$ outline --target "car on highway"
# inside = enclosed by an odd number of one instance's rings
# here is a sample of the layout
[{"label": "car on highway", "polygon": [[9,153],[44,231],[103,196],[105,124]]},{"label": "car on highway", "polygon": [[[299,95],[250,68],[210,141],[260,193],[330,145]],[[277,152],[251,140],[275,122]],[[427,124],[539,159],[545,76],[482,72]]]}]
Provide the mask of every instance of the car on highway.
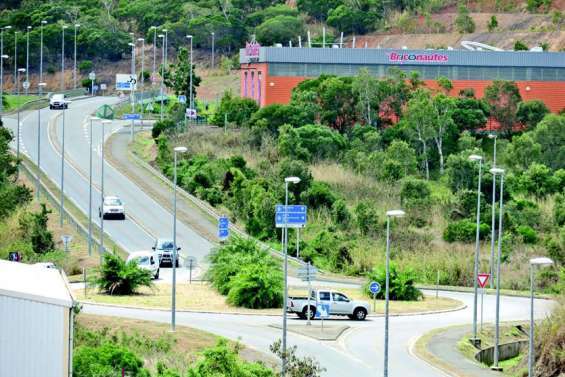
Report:
[{"label": "car on highway", "polygon": [[[349,299],[345,294],[331,290],[312,290],[310,300],[310,318],[314,319],[317,307],[322,304],[329,304],[330,310],[330,315],[347,316],[353,320],[365,320],[370,308],[369,303],[365,301],[358,301]],[[296,313],[299,318],[304,319],[308,318],[308,297],[289,297],[287,304],[287,313]]]},{"label": "car on highway", "polygon": [[[166,265],[173,266],[173,258],[174,244],[172,239],[164,238],[157,238],[152,249],[157,253],[159,260],[159,265],[161,266]],[[177,257],[176,263],[176,267],[179,267],[179,258]],[[177,246],[177,250],[178,252],[181,248]]]},{"label": "car on highway", "polygon": [[138,251],[130,253],[127,259],[127,262],[134,261],[137,263],[140,268],[146,270],[150,272],[154,279],[158,279],[160,271],[156,253],[148,251]]},{"label": "car on highway", "polygon": [[115,217],[125,220],[126,215],[125,214],[124,203],[119,197],[115,196],[105,196],[104,198],[103,205],[99,209],[99,217],[104,219],[108,218]]},{"label": "car on highway", "polygon": [[49,108],[52,109],[67,109],[68,107],[68,102],[65,94],[54,94],[50,97],[49,102]]}]

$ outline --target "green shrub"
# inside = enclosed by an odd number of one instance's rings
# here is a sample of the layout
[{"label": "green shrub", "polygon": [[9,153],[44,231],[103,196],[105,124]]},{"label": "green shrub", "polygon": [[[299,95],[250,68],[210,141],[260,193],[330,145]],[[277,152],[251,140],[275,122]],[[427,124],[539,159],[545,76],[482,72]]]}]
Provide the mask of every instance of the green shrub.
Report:
[{"label": "green shrub", "polygon": [[280,268],[275,269],[272,265],[264,264],[255,264],[255,260],[254,263],[241,266],[237,274],[231,280],[229,284],[228,302],[233,305],[254,309],[273,308],[277,308],[282,306],[283,298],[283,287],[282,283],[283,279]]},{"label": "green shrub", "polygon": [[529,49],[529,48],[525,43],[520,40],[517,40],[514,45],[514,51],[528,51]]},{"label": "green shrub", "polygon": [[283,159],[280,163],[278,167],[278,174],[280,182],[283,183],[285,178],[293,176],[300,178],[300,182],[296,184],[289,183],[288,190],[293,194],[295,198],[300,198],[301,193],[308,190],[313,180],[313,178],[308,165],[301,161],[297,160],[287,159]]},{"label": "green shrub", "polygon": [[302,127],[294,128],[289,125],[284,125],[280,130],[278,145],[279,152],[284,156],[306,160],[315,159],[337,158],[346,146],[346,140],[342,135],[328,127],[321,125],[306,125]]},{"label": "green shrub", "polygon": [[[409,268],[404,268],[402,269],[395,263],[391,261],[389,271],[390,271],[389,286],[389,297],[391,300],[414,301],[421,299],[423,295],[421,291],[415,287],[415,274],[413,270]],[[370,283],[374,281],[378,282],[381,286],[381,291],[375,296],[380,299],[385,299],[386,269],[385,265],[381,265],[368,273],[366,282],[363,288],[363,293],[372,298],[372,294],[369,289]]]},{"label": "green shrub", "polygon": [[526,225],[521,225],[523,226],[520,226],[516,229],[517,233],[521,236],[524,243],[528,244],[532,244],[537,242],[538,238],[536,231],[532,228]]},{"label": "green shrub", "polygon": [[344,200],[342,199],[337,199],[332,205],[331,212],[333,221],[337,224],[347,227],[349,224],[351,219],[351,215]]},{"label": "green shrub", "polygon": [[74,350],[73,359],[73,376],[83,377],[117,376],[122,373],[122,367],[128,375],[139,377],[150,377],[149,371],[143,367],[143,360],[124,346],[117,345],[110,342],[106,342],[101,345],[96,347],[86,346],[79,346]]},{"label": "green shrub", "polygon": [[81,73],[85,73],[91,71],[93,67],[93,62],[90,60],[82,60],[78,65],[78,69],[79,69]]},{"label": "green shrub", "polygon": [[379,219],[378,215],[375,209],[369,201],[361,201],[355,208],[355,212],[357,225],[361,234],[365,235],[372,234],[376,233],[378,225]]},{"label": "green shrub", "polygon": [[561,226],[565,224],[565,194],[557,194],[555,197],[555,202],[553,210],[553,214],[555,223],[559,226]]},{"label": "green shrub", "polygon": [[248,98],[242,98],[234,96],[231,92],[225,92],[223,97],[211,120],[211,123],[222,128],[227,116],[227,120],[229,123],[233,123],[238,127],[242,127],[249,121],[253,114],[260,109],[255,100]]},{"label": "green shrub", "polygon": [[408,178],[403,181],[400,194],[401,201],[401,205],[406,208],[413,207],[429,206],[430,204],[431,191],[428,182],[424,180],[413,178]]},{"label": "green shrub", "polygon": [[264,45],[273,45],[276,43],[288,44],[289,40],[296,42],[298,36],[305,35],[304,22],[300,17],[284,15],[279,15],[266,20],[256,28],[256,37],[259,42]]},{"label": "green shrub", "polygon": [[150,271],[140,268],[135,260],[130,261],[126,263],[120,256],[112,253],[105,253],[103,257],[103,261],[98,270],[98,275],[95,280],[95,284],[102,290],[108,294],[127,295],[134,293],[136,289],[142,286],[151,287],[153,277]]},{"label": "green shrub", "polygon": [[153,139],[157,139],[161,134],[163,132],[174,129],[176,125],[174,121],[170,119],[165,119],[161,121],[157,121],[154,125],[151,132],[152,134]]},{"label": "green shrub", "polygon": [[516,228],[520,226],[526,226],[532,228],[537,228],[541,221],[541,211],[536,203],[525,199],[514,199],[506,204],[504,210],[506,221],[506,227],[512,227]]},{"label": "green shrub", "polygon": [[463,34],[464,33],[473,33],[475,30],[475,24],[472,17],[469,15],[469,11],[464,4],[459,4],[458,9],[458,14],[455,20],[455,24],[457,29],[459,33]]},{"label": "green shrub", "polygon": [[[444,240],[448,242],[454,242],[458,241],[463,242],[470,242],[475,240],[476,236],[476,223],[477,222],[466,219],[462,220],[449,223],[443,234]],[[480,239],[485,239],[488,234],[490,234],[490,226],[481,222],[480,227]]]},{"label": "green shrub", "polygon": [[333,192],[327,183],[314,181],[307,191],[306,191],[301,194],[301,198],[302,202],[312,208],[327,207],[329,210],[337,199],[337,195]]},{"label": "green shrub", "polygon": [[48,228],[48,216],[52,211],[48,210],[45,203],[41,203],[41,210],[36,213],[27,213],[22,216],[19,221],[19,225],[25,238],[28,239],[31,243],[33,251],[37,254],[44,254],[54,250],[55,246],[52,233]]}]

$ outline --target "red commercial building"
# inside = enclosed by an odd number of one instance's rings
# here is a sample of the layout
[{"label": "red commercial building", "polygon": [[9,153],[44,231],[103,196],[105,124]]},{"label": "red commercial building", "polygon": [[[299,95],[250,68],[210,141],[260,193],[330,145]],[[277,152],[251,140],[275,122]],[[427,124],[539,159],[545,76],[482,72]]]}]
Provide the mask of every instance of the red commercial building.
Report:
[{"label": "red commercial building", "polygon": [[437,88],[436,79],[442,76],[449,78],[453,84],[452,94],[457,95],[461,89],[473,88],[478,97],[482,97],[485,89],[494,80],[510,80],[516,82],[523,100],[541,99],[553,113],[565,109],[565,52],[539,52],[444,50],[366,49],[346,48],[313,48],[261,47],[256,44],[248,44],[246,48],[240,50],[240,68],[241,96],[255,99],[262,106],[277,103],[285,104],[290,101],[292,89],[304,80],[326,74],[341,76],[355,76],[361,68],[365,68],[378,77],[385,77],[392,66],[407,72],[417,71],[428,87]]}]

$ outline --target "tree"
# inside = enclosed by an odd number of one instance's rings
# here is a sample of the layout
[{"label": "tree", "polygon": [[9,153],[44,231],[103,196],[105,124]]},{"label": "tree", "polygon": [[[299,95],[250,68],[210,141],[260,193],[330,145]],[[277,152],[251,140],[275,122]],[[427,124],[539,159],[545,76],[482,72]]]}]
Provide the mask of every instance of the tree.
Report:
[{"label": "tree", "polygon": [[119,255],[111,253],[103,253],[103,261],[99,268],[97,277],[95,282],[98,287],[105,292],[111,295],[115,294],[120,295],[128,295],[134,293],[139,287],[144,286],[151,287],[153,277],[150,271],[140,268],[134,259],[126,263]]},{"label": "tree", "polygon": [[445,93],[445,94],[449,94],[449,92],[453,89],[453,85],[451,80],[444,76],[441,76],[436,80],[439,86]]},{"label": "tree", "polygon": [[436,109],[433,104],[429,90],[419,89],[413,93],[412,97],[408,102],[408,106],[405,118],[410,131],[415,139],[421,144],[422,148],[421,156],[424,162],[425,174],[427,181],[430,176],[429,171],[428,143],[434,136],[434,129],[437,122],[438,114]]},{"label": "tree", "polygon": [[278,175],[280,182],[284,182],[284,178],[294,176],[300,178],[300,182],[296,184],[289,184],[289,192],[293,194],[295,198],[299,198],[302,192],[306,191],[310,186],[313,180],[310,170],[307,164],[301,161],[289,159],[288,158],[281,161],[278,168]]},{"label": "tree", "polygon": [[298,9],[302,12],[306,13],[313,18],[320,21],[324,21],[327,17],[330,10],[335,9],[339,5],[343,4],[343,0],[297,0],[296,4]]},{"label": "tree", "polygon": [[352,90],[359,99],[357,106],[358,110],[361,114],[366,124],[371,125],[378,115],[379,114],[375,114],[375,108],[374,104],[377,96],[378,80],[369,73],[368,69],[363,68],[353,80],[352,86]]},{"label": "tree", "polygon": [[491,85],[486,88],[484,97],[491,109],[491,113],[501,126],[501,131],[507,135],[510,135],[514,126],[517,122],[517,108],[522,99],[518,88],[515,83],[511,81],[495,80]]},{"label": "tree", "polygon": [[371,0],[361,0],[346,4],[342,4],[331,10],[328,13],[327,24],[339,30],[349,33],[353,33],[364,34],[375,29],[376,22],[381,16],[381,3]]},{"label": "tree", "polygon": [[484,100],[466,96],[464,97],[460,97],[455,100],[455,109],[453,109],[452,116],[454,122],[460,131],[466,130],[473,131],[484,126],[490,113],[489,105]]},{"label": "tree", "polygon": [[440,173],[444,174],[444,159],[443,142],[449,128],[455,125],[452,118],[452,114],[455,108],[455,101],[454,99],[443,94],[433,97],[433,102],[437,115],[436,121],[431,125],[433,129],[432,137],[436,145],[439,156],[440,164]]},{"label": "tree", "polygon": [[386,159],[390,161],[395,161],[398,165],[400,169],[400,178],[407,176],[416,172],[417,164],[416,154],[413,148],[411,148],[409,144],[404,141],[400,140],[394,140],[387,148],[385,152]]},{"label": "tree", "polygon": [[296,42],[298,36],[305,34],[304,23],[300,18],[291,16],[280,15],[265,21],[256,28],[256,37],[257,41],[264,45],[272,45],[279,43],[286,45],[290,41]]},{"label": "tree", "polygon": [[529,49],[527,45],[523,42],[521,40],[517,40],[514,45],[514,51],[528,51]]},{"label": "tree", "polygon": [[527,129],[533,129],[550,111],[542,101],[538,100],[532,100],[518,103],[517,118],[519,122],[525,125]]},{"label": "tree", "polygon": [[469,14],[468,8],[463,4],[459,4],[458,9],[458,13],[455,22],[456,27],[459,33],[463,34],[466,33],[473,33],[475,30],[475,24],[472,18]]},{"label": "tree", "polygon": [[[165,67],[164,79],[164,83],[168,88],[172,88],[176,95],[185,95],[189,100],[190,96],[190,64],[187,49],[181,47],[179,50],[176,64]],[[199,76],[196,75],[194,63],[192,69],[192,92],[193,98],[196,98],[196,89],[200,84],[201,80]]]},{"label": "tree", "polygon": [[288,347],[285,353],[282,349],[281,344],[281,340],[276,340],[270,347],[271,352],[275,354],[280,359],[284,358],[286,362],[286,372],[289,377],[319,377],[326,369],[321,366],[316,360],[308,356],[301,358],[297,356],[297,346]]},{"label": "tree", "polygon": [[554,170],[565,168],[565,115],[547,114],[532,132],[532,136],[537,143],[541,145],[541,152],[542,150],[541,160],[544,164]]},{"label": "tree", "polygon": [[217,126],[223,127],[226,119],[229,123],[234,123],[239,127],[246,125],[254,114],[259,110],[259,106],[255,100],[248,98],[243,98],[234,96],[231,91],[226,91],[223,96],[211,120],[211,123]]},{"label": "tree", "polygon": [[30,237],[32,248],[35,253],[42,254],[54,250],[55,246],[53,239],[53,234],[49,231],[47,223],[48,223],[48,214],[52,212],[46,208],[45,203],[41,203],[41,208],[40,212],[31,215],[31,228]]},{"label": "tree", "polygon": [[31,192],[26,186],[14,184],[17,173],[18,161],[13,153],[11,153],[9,145],[13,138],[12,134],[9,129],[2,126],[0,118],[0,199],[0,219],[7,217],[15,208],[31,201]]},{"label": "tree", "polygon": [[[416,274],[411,268],[401,268],[396,262],[391,262],[389,269],[389,296],[390,300],[415,301],[420,300],[423,296],[422,292],[415,286]],[[366,284],[364,284],[363,291],[367,296],[372,296],[368,288],[371,282],[375,281],[385,287],[386,277],[386,269],[384,265],[380,265],[368,273]],[[385,292],[382,290],[375,296],[380,299],[384,299]]]},{"label": "tree", "polygon": [[498,21],[496,15],[492,15],[487,24],[487,28],[489,32],[493,32],[498,26]]},{"label": "tree", "polygon": [[508,145],[504,153],[506,162],[511,166],[515,167],[521,170],[526,170],[532,163],[541,161],[542,148],[540,144],[536,142],[530,133],[527,133],[513,138],[512,143]]}]

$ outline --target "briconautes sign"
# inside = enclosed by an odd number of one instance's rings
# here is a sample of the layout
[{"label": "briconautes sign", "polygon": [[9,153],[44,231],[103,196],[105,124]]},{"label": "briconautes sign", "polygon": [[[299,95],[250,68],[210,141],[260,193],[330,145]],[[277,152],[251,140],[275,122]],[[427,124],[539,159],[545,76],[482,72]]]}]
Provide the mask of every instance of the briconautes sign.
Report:
[{"label": "briconautes sign", "polygon": [[405,62],[424,62],[443,63],[448,61],[449,59],[448,55],[439,53],[402,53],[392,52],[388,54],[389,61],[402,63]]}]

